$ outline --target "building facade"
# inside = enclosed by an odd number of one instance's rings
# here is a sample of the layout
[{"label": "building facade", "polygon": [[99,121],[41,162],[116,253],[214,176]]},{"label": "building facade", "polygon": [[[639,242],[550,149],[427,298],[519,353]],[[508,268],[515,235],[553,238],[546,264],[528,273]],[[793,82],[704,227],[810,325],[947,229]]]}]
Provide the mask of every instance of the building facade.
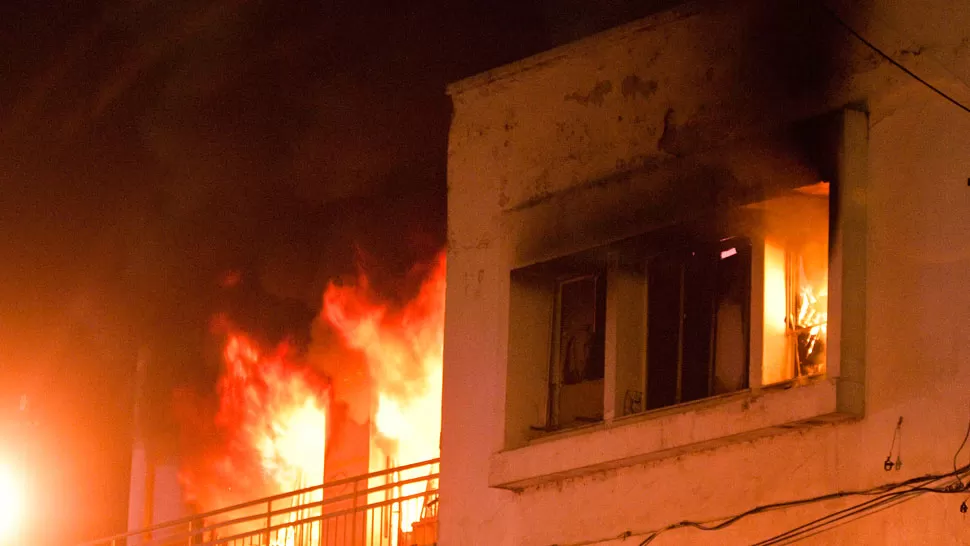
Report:
[{"label": "building facade", "polygon": [[[443,403],[440,543],[449,545],[748,544],[776,537],[805,538],[816,544],[963,544],[969,527],[961,511],[963,473],[918,482],[925,490],[881,497],[883,485],[945,473],[970,462],[966,449],[957,454],[970,417],[970,355],[964,331],[970,320],[970,237],[965,228],[970,212],[970,113],[950,100],[970,105],[970,11],[949,0],[921,6],[877,0],[842,4],[750,1],[690,3],[450,86],[454,109],[449,146],[449,240]],[[751,511],[756,512],[713,531],[676,523],[721,521]]]}]

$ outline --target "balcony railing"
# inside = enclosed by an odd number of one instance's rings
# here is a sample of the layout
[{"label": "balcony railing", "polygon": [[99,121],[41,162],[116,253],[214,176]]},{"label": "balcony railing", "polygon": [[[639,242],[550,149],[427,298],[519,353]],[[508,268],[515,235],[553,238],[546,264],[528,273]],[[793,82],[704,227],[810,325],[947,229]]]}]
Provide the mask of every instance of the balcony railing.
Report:
[{"label": "balcony railing", "polygon": [[438,485],[440,458],[424,462],[402,466],[277,495],[85,543],[78,546],[432,546],[437,543]]}]

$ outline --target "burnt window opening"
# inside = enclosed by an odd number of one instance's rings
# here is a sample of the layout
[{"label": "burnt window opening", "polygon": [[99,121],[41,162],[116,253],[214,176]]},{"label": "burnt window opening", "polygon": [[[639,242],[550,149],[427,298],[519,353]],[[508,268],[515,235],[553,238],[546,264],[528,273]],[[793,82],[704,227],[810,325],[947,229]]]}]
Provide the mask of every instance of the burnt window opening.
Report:
[{"label": "burnt window opening", "polygon": [[546,434],[772,385],[813,380],[826,375],[829,246],[831,209],[828,183],[815,183],[778,191],[753,202],[720,209],[686,222],[659,227],[639,235],[511,271],[506,411],[506,444],[523,445]]}]

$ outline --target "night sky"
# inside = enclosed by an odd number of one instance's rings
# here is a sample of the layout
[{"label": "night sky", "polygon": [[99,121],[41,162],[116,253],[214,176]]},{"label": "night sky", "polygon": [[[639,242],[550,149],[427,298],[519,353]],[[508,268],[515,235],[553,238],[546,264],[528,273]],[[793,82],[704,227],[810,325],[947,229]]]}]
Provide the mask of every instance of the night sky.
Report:
[{"label": "night sky", "polygon": [[[504,0],[500,2],[413,0],[409,2],[269,0],[69,1],[7,0],[0,9],[0,458],[29,454],[43,498],[55,500],[58,525],[36,543],[64,544],[124,528],[131,443],[134,364],[139,354],[150,355],[151,428],[162,439],[168,426],[163,409],[175,386],[207,387],[214,377],[203,356],[211,315],[231,306],[236,318],[271,337],[308,330],[327,280],[351,274],[363,257],[378,289],[390,298],[406,298],[414,288],[401,281],[411,266],[434,255],[444,245],[446,148],[450,109],[445,84],[640,16],[673,1]],[[246,282],[230,296],[219,290],[219,279],[228,271],[238,271]],[[22,393],[30,400],[28,428],[17,406]]]}]

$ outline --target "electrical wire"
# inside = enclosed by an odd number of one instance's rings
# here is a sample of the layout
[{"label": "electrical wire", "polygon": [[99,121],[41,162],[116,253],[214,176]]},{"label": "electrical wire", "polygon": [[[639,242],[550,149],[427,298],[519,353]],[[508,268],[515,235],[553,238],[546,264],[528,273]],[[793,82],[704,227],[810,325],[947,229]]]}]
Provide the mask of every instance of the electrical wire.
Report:
[{"label": "electrical wire", "polygon": [[[898,471],[900,468],[902,463],[901,456],[902,438],[901,429],[904,417],[900,416],[893,433],[892,441],[884,466],[887,471],[895,467]],[[899,444],[899,451],[897,452],[896,463],[892,459],[893,451],[897,443],[897,437]]]},{"label": "electrical wire", "polygon": [[[639,546],[646,546],[655,540],[661,533],[682,528],[693,528],[705,531],[713,531],[722,529],[752,515],[846,497],[874,495],[878,497],[869,501],[891,500],[902,495],[911,495],[930,492],[935,493],[955,493],[964,492],[965,488],[961,479],[958,487],[929,487],[928,484],[948,478],[957,477],[970,471],[970,464],[953,472],[920,476],[899,482],[890,483],[863,490],[840,491],[807,498],[758,506],[735,515],[724,518],[702,521],[681,521],[649,533]],[[904,487],[904,491],[895,491]],[[812,521],[805,525],[813,525]]]},{"label": "electrical wire", "polygon": [[[942,488],[931,486],[945,478],[934,479],[930,478],[916,486],[912,486],[905,490],[888,492],[877,498],[868,500],[838,511],[834,512],[758,543],[754,546],[772,546],[792,543],[817,534],[840,525],[843,520],[855,519],[874,512],[883,510],[927,492],[950,494],[954,493],[965,494],[967,487],[963,480],[962,472],[957,468],[957,460],[970,435],[970,420],[968,420],[968,428],[963,440],[954,457],[953,461],[954,471],[950,473],[956,482]],[[961,512],[965,512],[968,496],[961,505]],[[901,417],[897,427],[897,432],[902,422]]]},{"label": "electrical wire", "polygon": [[772,546],[790,544],[811,537],[869,514],[886,509],[914,497],[917,494],[910,492],[903,492],[899,493],[889,493],[833,513],[766,540],[759,542],[754,546]]},{"label": "electrical wire", "polygon": [[884,510],[915,497],[927,493],[953,494],[965,492],[962,487],[932,487],[931,484],[941,480],[937,479],[929,479],[919,486],[911,487],[902,491],[893,491],[885,493],[877,497],[828,514],[758,543],[753,546],[771,546],[792,543],[809,537],[872,513]]},{"label": "electrical wire", "polygon": [[[958,449],[954,454],[953,459],[953,464],[954,472],[956,472],[957,466],[957,460],[959,455],[963,449],[967,442],[968,438],[970,438],[970,419],[968,419],[967,429],[962,441]],[[964,486],[962,479],[958,476],[961,486]]]},{"label": "electrical wire", "polygon": [[834,525],[842,521],[880,506],[898,498],[895,494],[887,493],[875,498],[864,501],[809,522],[757,543],[753,546],[770,546],[792,542],[803,536],[817,533],[823,528]]},{"label": "electrical wire", "polygon": [[855,37],[868,47],[899,69],[946,100],[968,113],[970,113],[970,108],[961,103],[925,80],[898,62],[864,37],[841,18],[830,8],[822,3],[822,8],[839,24]]}]

